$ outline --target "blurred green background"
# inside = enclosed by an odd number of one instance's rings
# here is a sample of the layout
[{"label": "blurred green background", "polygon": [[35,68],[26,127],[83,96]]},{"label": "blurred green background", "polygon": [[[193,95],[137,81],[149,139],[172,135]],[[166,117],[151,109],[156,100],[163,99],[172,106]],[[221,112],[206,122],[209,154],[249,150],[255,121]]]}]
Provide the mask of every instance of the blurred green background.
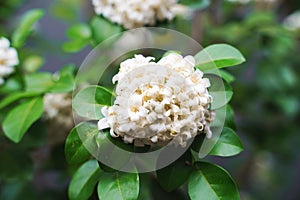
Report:
[{"label": "blurred green background", "polygon": [[[227,169],[236,181],[242,198],[246,200],[269,199],[276,199],[296,200],[300,199],[300,157],[298,153],[300,149],[299,81],[300,71],[300,27],[294,28],[288,26],[286,20],[289,15],[300,10],[300,1],[296,0],[251,1],[247,3],[240,3],[233,1],[213,0],[208,7],[202,10],[195,11],[191,19],[181,18],[176,18],[169,27],[187,34],[197,40],[203,47],[215,43],[227,43],[239,48],[247,60],[245,64],[229,69],[236,78],[233,84],[234,92],[232,103],[236,116],[238,132],[242,139],[245,149],[240,155],[230,158],[208,158]],[[49,147],[43,143],[43,130],[28,135],[18,146],[10,143],[1,134],[0,139],[0,199],[6,200],[13,199],[67,199],[67,189],[70,173],[73,169],[68,168],[63,155],[64,144]],[[90,1],[78,0],[0,0],[0,34],[7,37],[14,30],[21,15],[26,11],[33,8],[44,8],[47,14],[37,25],[35,34],[28,40],[24,51],[33,52],[45,58],[45,63],[41,70],[55,72],[62,66],[69,63],[79,66],[92,47],[87,47],[78,53],[74,54],[67,53],[62,50],[62,45],[67,39],[65,32],[69,27],[80,22],[87,23],[95,15]],[[167,194],[155,185],[150,185],[154,192],[151,199],[164,199]],[[173,199],[183,199],[188,198],[174,192],[170,194]],[[293,20],[300,25],[300,18]],[[20,151],[20,145],[27,150]],[[37,124],[42,130],[43,124]]]}]

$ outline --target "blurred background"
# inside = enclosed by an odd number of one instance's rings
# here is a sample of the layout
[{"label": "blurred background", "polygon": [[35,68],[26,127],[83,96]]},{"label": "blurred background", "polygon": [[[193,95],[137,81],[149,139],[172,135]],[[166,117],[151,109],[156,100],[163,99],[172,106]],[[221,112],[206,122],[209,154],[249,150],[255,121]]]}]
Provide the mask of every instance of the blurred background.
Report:
[{"label": "blurred background", "polygon": [[[300,199],[300,128],[299,102],[300,50],[300,0],[214,0],[204,9],[195,11],[191,17],[176,18],[168,27],[189,35],[199,42],[203,47],[215,43],[228,43],[238,48],[246,58],[247,62],[240,66],[234,67],[229,70],[237,79],[233,82],[234,96],[231,103],[235,111],[238,133],[242,139],[245,150],[240,155],[230,158],[208,158],[222,166],[230,172],[237,183],[242,199],[246,200],[271,199],[276,199],[296,200]],[[9,144],[10,148],[6,148],[1,142],[6,139],[0,136],[0,200],[14,199],[67,199],[67,188],[70,174],[73,169],[67,166],[63,154],[64,147],[63,143],[48,147],[43,142],[43,126],[39,125],[41,132],[27,135],[19,146]],[[91,2],[82,0],[0,0],[0,35],[9,37],[15,28],[20,17],[25,11],[34,8],[43,8],[47,13],[37,26],[35,34],[28,40],[24,52],[32,52],[44,58],[42,71],[54,72],[70,62],[78,67],[93,47],[86,47],[77,53],[67,53],[63,51],[62,44],[67,41],[66,30],[79,22],[88,23],[95,14]],[[160,199],[168,194],[151,185],[155,189],[160,198],[154,195],[152,199]],[[172,192],[173,199],[183,199],[188,198]],[[27,151],[20,151],[20,147]]]}]

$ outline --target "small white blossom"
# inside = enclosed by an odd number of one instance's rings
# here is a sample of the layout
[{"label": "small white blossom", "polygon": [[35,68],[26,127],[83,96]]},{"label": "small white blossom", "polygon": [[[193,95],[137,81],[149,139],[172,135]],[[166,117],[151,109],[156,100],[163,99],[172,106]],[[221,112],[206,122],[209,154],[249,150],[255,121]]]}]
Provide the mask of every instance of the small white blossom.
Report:
[{"label": "small white blossom", "polygon": [[286,17],[283,23],[285,27],[291,30],[300,30],[300,11],[297,11],[295,12],[290,15]]},{"label": "small white blossom", "polygon": [[48,134],[47,132],[48,142],[51,144],[56,144],[64,141],[66,137],[68,132],[70,131],[74,124],[72,114],[72,98],[71,94],[67,93],[49,93],[44,96],[44,118],[47,123],[47,128]]},{"label": "small white blossom", "polygon": [[158,19],[158,21],[169,20],[173,19],[175,14],[172,9],[177,4],[177,0],[117,0],[94,0],[92,1],[94,8],[95,12],[100,15],[100,14],[107,18],[113,22],[123,25],[126,29],[130,29],[144,26],[145,25],[154,25]]},{"label": "small white blossom", "polygon": [[194,137],[199,133],[205,133],[209,139],[212,135],[210,128],[210,124],[213,119],[213,112],[209,110],[212,99],[207,89],[210,85],[209,79],[203,77],[203,72],[194,69],[195,63],[193,56],[182,57],[180,54],[172,53],[155,63],[154,58],[138,55],[121,63],[119,73],[113,77],[113,82],[118,81],[115,92],[117,96],[113,106],[107,107],[103,107],[102,113],[105,117],[98,122],[99,131],[110,127],[110,132],[113,137],[122,137],[126,143],[133,143],[138,146],[143,145],[165,144],[173,139],[177,145],[186,146],[188,140]]},{"label": "small white blossom", "polygon": [[10,43],[9,40],[3,37],[1,38],[0,39],[0,85],[4,83],[4,78],[14,72],[14,66],[19,65],[18,54],[15,48],[10,47]]}]

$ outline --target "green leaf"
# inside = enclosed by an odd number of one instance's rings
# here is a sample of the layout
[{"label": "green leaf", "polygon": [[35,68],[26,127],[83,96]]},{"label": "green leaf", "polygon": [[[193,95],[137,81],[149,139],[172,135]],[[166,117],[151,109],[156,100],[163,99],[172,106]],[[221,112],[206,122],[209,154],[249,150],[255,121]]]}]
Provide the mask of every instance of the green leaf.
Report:
[{"label": "green leaf", "polygon": [[33,29],[35,24],[38,20],[44,16],[44,11],[41,9],[33,9],[27,12],[23,15],[19,25],[15,32],[12,35],[12,43],[14,47],[19,48],[24,45],[24,43],[27,37],[29,36]]},{"label": "green leaf", "polygon": [[235,81],[235,77],[228,72],[224,70],[219,70],[221,77],[228,83],[233,83],[231,82]]},{"label": "green leaf", "polygon": [[139,177],[137,173],[124,173],[120,172],[108,173],[104,172],[100,178],[100,180],[98,186],[98,195],[99,199],[104,200],[110,200],[114,199],[123,200],[136,200],[138,197],[140,184],[139,186]]},{"label": "green leaf", "polygon": [[67,32],[67,36],[71,39],[70,41],[63,44],[63,49],[64,51],[72,53],[80,51],[83,48],[89,43],[92,36],[92,32],[90,26],[89,26],[86,24],[77,24],[68,29]]},{"label": "green leaf", "polygon": [[74,82],[75,66],[71,65],[68,65],[64,67],[56,74],[54,81],[54,83],[50,90],[50,92],[56,93],[69,92],[73,91],[74,87]]},{"label": "green leaf", "polygon": [[82,122],[72,129],[66,140],[65,149],[65,154],[67,162],[71,164],[78,164],[83,162],[87,160],[90,156],[90,154],[88,150],[87,150],[85,146],[87,145],[92,148],[96,148],[95,137],[99,132],[98,129],[97,125],[89,122]]},{"label": "green leaf", "polygon": [[197,162],[195,165],[196,169],[191,173],[188,183],[188,192],[191,200],[203,200],[201,199],[210,200],[240,200],[237,188],[234,182],[230,176],[225,170],[218,166],[209,163],[201,162]]},{"label": "green leaf", "polygon": [[[125,144],[123,140],[120,138],[114,138],[110,135],[109,130],[104,130],[106,131],[100,131],[96,138],[97,148],[97,152],[96,156],[101,159],[100,167],[105,171],[111,172],[112,171],[116,171],[116,169],[123,169],[125,165],[128,170],[127,165],[131,158],[133,157],[127,152],[134,152],[134,146],[131,144]],[[124,151],[120,151],[120,149],[126,150]]]},{"label": "green leaf", "polygon": [[211,2],[209,1],[211,0],[180,0],[179,3],[190,7],[194,9],[203,9],[209,6]]},{"label": "green leaf", "polygon": [[235,131],[237,130],[235,122],[234,113],[233,109],[232,108],[228,103],[226,106],[226,113],[225,124],[224,126],[228,127],[234,130]]},{"label": "green leaf", "polygon": [[197,135],[194,139],[192,144],[191,145],[191,149],[197,152],[199,152],[200,149],[202,144],[206,137],[205,134],[201,133]]},{"label": "green leaf", "polygon": [[38,97],[25,102],[17,106],[12,110],[10,111],[4,120],[3,125],[3,129],[6,136],[10,139],[16,143],[20,142],[20,141],[25,133],[34,122],[42,116],[43,110],[43,101],[41,97]]},{"label": "green leaf", "polygon": [[65,52],[71,53],[75,53],[79,51],[85,47],[89,42],[89,40],[83,40],[77,39],[79,40],[72,40],[68,42],[64,43],[62,47]]},{"label": "green leaf", "polygon": [[239,154],[243,149],[242,143],[241,142],[237,134],[231,129],[225,126],[220,136],[217,141],[217,142],[209,154],[209,155],[222,156],[233,156]]},{"label": "green leaf", "polygon": [[37,92],[48,92],[54,84],[53,78],[51,73],[43,72],[38,72],[40,73],[27,74],[25,77],[25,79],[26,91]]},{"label": "green leaf", "polygon": [[97,44],[103,41],[116,34],[121,32],[122,30],[121,26],[114,24],[107,20],[101,17],[97,17],[99,16],[92,18],[91,25],[92,29],[93,37]]},{"label": "green leaf", "polygon": [[31,97],[38,96],[42,93],[36,92],[15,92],[17,93],[13,93],[7,96],[3,99],[1,100],[0,105],[0,109],[1,109],[7,106],[16,101],[21,99]]},{"label": "green leaf", "polygon": [[73,101],[73,108],[79,116],[86,117],[92,119],[100,119],[102,116],[101,112],[101,108],[104,106],[110,106],[111,104],[112,94],[110,91],[103,87],[99,86],[90,86],[78,92]]},{"label": "green leaf", "polygon": [[86,24],[77,24],[71,27],[71,28],[67,30],[67,36],[72,39],[76,40],[81,39],[89,39],[92,35],[91,28]]},{"label": "green leaf", "polygon": [[166,167],[157,171],[157,177],[158,181],[163,188],[167,191],[171,191],[178,188],[182,185],[188,180],[189,176],[192,171],[192,166],[188,166],[192,164],[192,156],[189,150],[187,150],[184,155],[183,155],[173,163]]},{"label": "green leaf", "polygon": [[211,109],[214,110],[224,106],[225,105],[230,101],[233,95],[232,87],[226,82],[222,80],[219,76],[212,74],[205,74],[205,77],[209,79],[211,84],[211,87],[208,88],[210,95],[211,95],[213,100],[211,104]]},{"label": "green leaf", "polygon": [[8,78],[3,85],[0,85],[0,93],[3,94],[8,94],[19,91],[23,89],[23,77],[21,77],[21,74],[16,73]]},{"label": "green leaf", "polygon": [[235,48],[229,45],[225,44],[214,44],[216,45],[212,45],[205,48],[197,54],[195,56],[196,64],[196,68],[198,68],[203,71],[213,70],[217,68],[221,68],[228,67],[236,65],[243,63],[245,59],[241,53]]},{"label": "green leaf", "polygon": [[94,190],[94,188],[98,181],[102,171],[101,170],[96,160],[90,160],[82,165],[75,173],[71,180],[68,191],[68,193],[70,200],[87,200],[92,194]]}]

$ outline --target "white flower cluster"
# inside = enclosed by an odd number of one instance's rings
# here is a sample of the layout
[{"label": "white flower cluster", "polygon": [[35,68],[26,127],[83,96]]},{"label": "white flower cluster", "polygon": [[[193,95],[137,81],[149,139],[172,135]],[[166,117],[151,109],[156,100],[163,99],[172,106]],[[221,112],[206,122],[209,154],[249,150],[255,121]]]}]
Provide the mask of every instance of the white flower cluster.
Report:
[{"label": "white flower cluster", "polygon": [[297,11],[295,12],[290,15],[286,17],[283,23],[285,27],[291,30],[300,30],[300,11]]},{"label": "white flower cluster", "polygon": [[47,123],[48,127],[47,139],[49,144],[53,145],[64,141],[66,137],[68,132],[70,131],[74,124],[72,114],[72,98],[71,94],[67,93],[49,93],[44,96],[44,116],[43,116]]},{"label": "white flower cluster", "polygon": [[0,85],[4,83],[4,77],[14,72],[14,66],[19,65],[18,54],[15,48],[10,47],[10,43],[9,40],[3,37],[1,38],[0,39]]},{"label": "white flower cluster", "polygon": [[126,143],[133,143],[138,146],[149,145],[164,145],[172,140],[181,146],[186,146],[188,140],[194,137],[199,133],[205,133],[209,139],[212,135],[210,124],[214,117],[214,112],[209,110],[212,99],[207,89],[210,85],[209,79],[203,77],[203,73],[198,69],[194,70],[195,62],[193,55],[184,57],[176,53],[171,53],[156,63],[152,61],[155,58],[138,55],[121,63],[119,73],[113,77],[113,82],[119,81],[116,87],[116,99],[113,106],[107,107],[103,107],[102,113],[105,117],[98,122],[99,131],[110,127],[110,134],[114,137],[122,137]]},{"label": "white flower cluster", "polygon": [[177,5],[177,0],[93,0],[94,9],[97,14],[102,15],[110,20],[115,23],[121,24],[127,29],[137,28],[146,25],[154,25],[157,20],[161,21],[165,20],[169,20],[173,19],[174,15],[176,14],[172,11],[173,7]]}]

